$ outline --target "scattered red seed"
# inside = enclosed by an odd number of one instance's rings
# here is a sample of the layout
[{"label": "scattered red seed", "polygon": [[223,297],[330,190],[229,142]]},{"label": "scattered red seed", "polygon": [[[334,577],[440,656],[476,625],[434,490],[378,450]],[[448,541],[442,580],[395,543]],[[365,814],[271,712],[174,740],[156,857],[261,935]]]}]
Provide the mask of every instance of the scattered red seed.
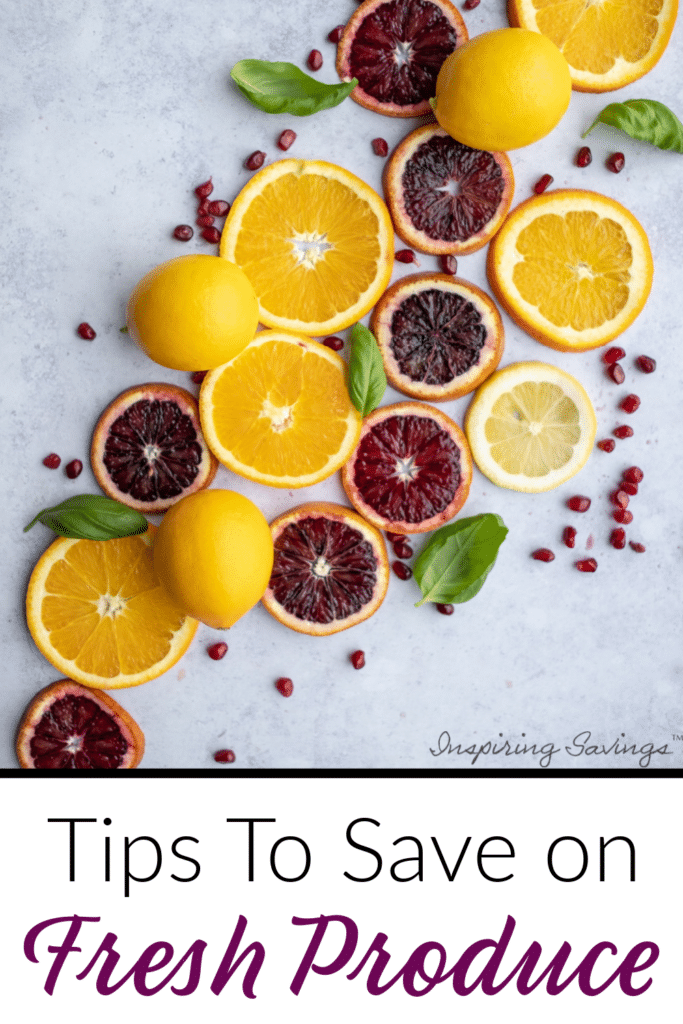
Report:
[{"label": "scattered red seed", "polygon": [[616,508],[612,514],[613,519],[620,524],[629,525],[633,520],[633,514],[628,509],[622,508]]},{"label": "scattered red seed", "polygon": [[297,138],[297,133],[290,129],[285,129],[279,136],[276,144],[280,150],[287,151]]},{"label": "scattered red seed", "polygon": [[395,258],[398,262],[406,264],[418,262],[416,260],[415,253],[410,249],[404,249],[395,252]]},{"label": "scattered red seed", "polygon": [[454,605],[449,603],[436,603],[436,608],[439,613],[443,615],[449,616],[454,613]]},{"label": "scattered red seed", "polygon": [[644,373],[648,374],[654,372],[656,368],[656,362],[653,358],[643,355],[636,357],[635,362],[638,368]]},{"label": "scattered red seed", "polygon": [[211,244],[216,244],[220,243],[221,233],[216,227],[206,227],[201,232],[201,237]]},{"label": "scattered red seed", "polygon": [[386,157],[388,153],[388,143],[382,138],[379,137],[372,140],[372,148],[375,154],[380,157]]},{"label": "scattered red seed", "polygon": [[46,456],[43,460],[43,465],[50,469],[57,469],[61,463],[61,459],[59,455],[55,453],[51,453]]},{"label": "scattered red seed", "polygon": [[214,761],[221,763],[233,763],[235,760],[235,753],[231,750],[220,750],[214,754]]},{"label": "scattered red seed", "polygon": [[582,572],[595,572],[597,569],[597,561],[593,558],[587,558],[589,559],[580,560],[575,563],[577,569]]},{"label": "scattered red seed", "polygon": [[189,225],[179,225],[174,228],[173,235],[177,240],[188,241],[194,236],[194,229]]},{"label": "scattered red seed", "polygon": [[583,146],[578,152],[576,159],[577,166],[584,168],[592,162],[592,154],[590,148],[587,146]]},{"label": "scattered red seed", "polygon": [[567,506],[573,511],[582,513],[587,511],[591,504],[591,499],[585,496],[576,495],[567,500]]},{"label": "scattered red seed", "polygon": [[574,548],[577,532],[575,528],[571,526],[567,526],[563,532],[563,540],[565,545],[569,548]]},{"label": "scattered red seed", "polygon": [[629,501],[629,495],[624,491],[619,489],[610,495],[610,499],[612,503],[623,508],[627,508]]},{"label": "scattered red seed", "polygon": [[196,218],[196,224],[200,227],[207,228],[213,226],[215,222],[215,218],[208,214],[204,215],[201,215]]},{"label": "scattered red seed", "polygon": [[393,544],[402,542],[407,539],[405,535],[393,532],[387,532],[386,536],[389,541]]},{"label": "scattered red seed", "polygon": [[480,0],[465,0],[463,5],[463,9],[468,10],[472,10],[479,6]]},{"label": "scattered red seed", "polygon": [[201,384],[203,381],[208,371],[195,371],[192,375],[192,381],[196,384]]},{"label": "scattered red seed", "polygon": [[77,333],[82,339],[91,341],[95,339],[96,333],[92,327],[86,322],[78,324]]},{"label": "scattered red seed", "polygon": [[625,469],[622,475],[624,480],[633,483],[638,484],[643,481],[644,475],[643,470],[636,466],[633,466]]},{"label": "scattered red seed", "polygon": [[638,492],[638,486],[636,483],[632,483],[628,481],[623,481],[620,486],[620,490],[624,491],[631,496],[635,496]]},{"label": "scattered red seed", "polygon": [[410,559],[414,553],[413,549],[404,539],[403,541],[394,543],[394,551],[398,559]]},{"label": "scattered red seed", "polygon": [[554,180],[552,176],[548,174],[544,174],[535,184],[533,187],[533,191],[537,194],[543,193]]},{"label": "scattered red seed", "polygon": [[392,569],[399,579],[406,581],[412,576],[412,570],[404,562],[398,561],[392,562]]},{"label": "scattered red seed", "polygon": [[363,668],[365,665],[365,653],[361,650],[357,650],[350,655],[350,660],[354,668],[358,670]]},{"label": "scattered red seed", "polygon": [[632,550],[638,553],[642,553],[646,551],[645,545],[639,542],[630,541],[629,544]]},{"label": "scattered red seed", "polygon": [[545,548],[541,548],[532,552],[532,558],[544,562],[550,562],[554,560],[555,556],[553,552],[549,549]]},{"label": "scattered red seed", "polygon": [[605,439],[597,442],[597,447],[606,452],[611,452],[615,449],[615,444],[614,440],[610,439]]},{"label": "scattered red seed", "polygon": [[344,24],[339,24],[334,29],[329,32],[327,38],[330,42],[335,44],[339,42],[344,30],[345,26]]},{"label": "scattered red seed", "polygon": [[292,679],[287,677],[279,677],[275,684],[276,688],[283,697],[291,697],[294,688]]},{"label": "scattered red seed", "polygon": [[450,254],[442,254],[439,259],[440,266],[443,273],[454,275],[457,274],[457,261],[456,257]]},{"label": "scattered red seed", "polygon": [[625,159],[624,154],[620,152],[616,152],[607,158],[605,166],[614,173],[619,173],[623,170],[625,163]]},{"label": "scattered red seed", "polygon": [[222,659],[226,654],[228,650],[228,644],[224,642],[217,642],[207,648],[207,652],[210,658],[217,661]]},{"label": "scattered red seed", "polygon": [[222,217],[226,216],[230,209],[230,205],[227,201],[221,200],[213,200],[208,205],[208,213],[214,216]]},{"label": "scattered red seed", "polygon": [[209,213],[210,201],[207,197],[198,204],[197,209],[197,215],[206,215]]},{"label": "scattered red seed", "polygon": [[624,439],[633,436],[634,431],[630,426],[626,425],[621,425],[614,429],[612,433],[616,437],[620,439]]},{"label": "scattered red seed", "polygon": [[624,398],[620,404],[621,409],[630,414],[634,412],[639,408],[641,401],[637,395],[633,394],[629,394]]},{"label": "scattered red seed", "polygon": [[612,346],[603,355],[603,360],[605,364],[610,365],[624,358],[626,354],[624,349],[618,346]]},{"label": "scattered red seed", "polygon": [[616,362],[607,367],[607,373],[614,382],[619,385],[623,383],[625,379],[625,374],[623,369],[619,363]]},{"label": "scattered red seed", "polygon": [[211,178],[206,181],[195,188],[195,193],[200,199],[204,199],[210,195],[213,190],[213,184]]},{"label": "scattered red seed", "polygon": [[324,339],[322,343],[327,347],[333,350],[338,352],[344,347],[344,343],[342,339],[335,336],[331,336]]},{"label": "scattered red seed", "polygon": [[311,71],[317,71],[322,67],[323,59],[321,52],[318,50],[314,49],[310,51],[307,60],[307,65]]},{"label": "scattered red seed", "polygon": [[615,528],[610,535],[610,544],[616,549],[622,549],[625,547],[626,539],[625,529],[621,528]]},{"label": "scattered red seed", "polygon": [[83,463],[79,459],[75,459],[69,462],[65,468],[65,473],[69,479],[76,479],[81,473],[83,469]]},{"label": "scattered red seed", "polygon": [[261,168],[266,158],[266,153],[262,151],[255,151],[248,156],[244,163],[245,168],[253,171]]}]

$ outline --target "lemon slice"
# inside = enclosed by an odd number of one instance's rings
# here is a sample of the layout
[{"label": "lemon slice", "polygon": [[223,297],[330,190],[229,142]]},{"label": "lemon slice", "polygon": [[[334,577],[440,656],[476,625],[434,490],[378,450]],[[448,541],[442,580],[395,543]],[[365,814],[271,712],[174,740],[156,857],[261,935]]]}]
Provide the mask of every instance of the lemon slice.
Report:
[{"label": "lemon slice", "polygon": [[573,376],[551,365],[540,362],[521,362],[509,366],[493,374],[478,390],[467,411],[465,429],[474,459],[481,472],[499,486],[521,491],[537,493],[555,488],[576,474],[586,462],[593,447],[597,423],[591,400],[583,387]]}]

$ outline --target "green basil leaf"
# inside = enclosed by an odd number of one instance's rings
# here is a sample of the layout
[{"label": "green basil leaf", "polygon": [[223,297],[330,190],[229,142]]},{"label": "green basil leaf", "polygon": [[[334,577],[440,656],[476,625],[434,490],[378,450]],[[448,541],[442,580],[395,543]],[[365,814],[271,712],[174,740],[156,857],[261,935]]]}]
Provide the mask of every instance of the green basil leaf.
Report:
[{"label": "green basil leaf", "polygon": [[472,517],[461,519],[436,531],[416,561],[414,568],[414,576],[424,596],[415,606],[428,602],[443,603],[462,603],[469,600],[477,594],[483,585],[495,562],[499,548],[509,531],[500,516],[489,512]]},{"label": "green basil leaf", "polygon": [[286,62],[270,62],[252,59],[238,61],[231,71],[231,76],[244,96],[255,106],[268,113],[288,113],[298,116],[306,116],[336,106],[348,96],[358,83],[357,79],[335,85],[323,83],[300,70],[296,65]]},{"label": "green basil leaf", "polygon": [[683,153],[683,125],[672,111],[659,101],[643,99],[636,99],[612,103],[604,108],[582,137],[586,137],[598,123],[609,125],[625,132],[632,137],[652,144],[661,149]]},{"label": "green basil leaf", "polygon": [[359,323],[353,327],[351,335],[352,347],[349,366],[349,393],[354,406],[364,417],[377,408],[386,390],[387,380],[380,351],[374,336],[363,324]]},{"label": "green basil leaf", "polygon": [[106,540],[144,533],[148,527],[148,522],[142,514],[113,499],[100,495],[85,495],[71,496],[60,504],[43,510],[24,528],[24,532],[30,530],[38,521],[52,529],[55,533],[68,538],[94,540]]}]

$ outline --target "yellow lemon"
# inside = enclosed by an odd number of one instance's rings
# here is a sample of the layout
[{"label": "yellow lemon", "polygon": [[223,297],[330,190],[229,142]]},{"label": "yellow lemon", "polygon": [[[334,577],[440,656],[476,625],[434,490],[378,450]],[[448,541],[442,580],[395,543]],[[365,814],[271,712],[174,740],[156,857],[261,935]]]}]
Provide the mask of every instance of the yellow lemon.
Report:
[{"label": "yellow lemon", "polygon": [[492,31],[475,37],[456,49],[446,58],[437,78],[434,112],[438,122],[454,139],[472,148],[491,151],[504,151],[525,146],[544,137],[558,124],[569,104],[571,93],[571,78],[567,61],[552,41],[536,32],[519,28],[506,28]]},{"label": "yellow lemon", "polygon": [[166,513],[157,533],[154,546],[154,567],[159,580],[173,601],[187,614],[214,628],[228,628],[260,600],[269,582],[273,561],[273,541],[268,523],[256,505],[243,495],[229,490],[212,489],[194,493],[180,500]]},{"label": "yellow lemon", "polygon": [[166,367],[179,370],[209,370],[233,358],[253,339],[258,323],[258,305],[254,291],[245,273],[234,264],[224,259],[206,254],[195,254],[179,257],[161,264],[148,273],[137,285],[130,298],[127,310],[127,323],[130,335],[154,361]]}]

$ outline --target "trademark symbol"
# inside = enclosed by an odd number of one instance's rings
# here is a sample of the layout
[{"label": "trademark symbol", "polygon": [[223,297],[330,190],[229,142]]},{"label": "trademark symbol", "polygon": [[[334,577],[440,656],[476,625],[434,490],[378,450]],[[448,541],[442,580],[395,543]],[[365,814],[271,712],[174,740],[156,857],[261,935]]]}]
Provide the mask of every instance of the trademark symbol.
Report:
[{"label": "trademark symbol", "polygon": [[683,741],[683,734],[672,734],[672,738],[674,742],[679,741]]}]

